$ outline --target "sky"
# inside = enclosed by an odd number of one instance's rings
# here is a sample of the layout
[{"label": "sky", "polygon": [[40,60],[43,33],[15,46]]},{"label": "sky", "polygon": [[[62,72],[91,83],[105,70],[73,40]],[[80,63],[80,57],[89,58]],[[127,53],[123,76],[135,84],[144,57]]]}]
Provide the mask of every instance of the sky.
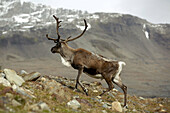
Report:
[{"label": "sky", "polygon": [[157,24],[162,23],[166,24],[166,23],[170,24],[170,0],[20,0],[23,1],[30,1],[37,4],[40,3],[42,4],[51,6],[53,8],[60,8],[73,9],[78,10],[87,11],[90,13],[99,12],[114,13],[118,13],[129,14],[140,17],[140,18],[145,19],[150,22]]}]

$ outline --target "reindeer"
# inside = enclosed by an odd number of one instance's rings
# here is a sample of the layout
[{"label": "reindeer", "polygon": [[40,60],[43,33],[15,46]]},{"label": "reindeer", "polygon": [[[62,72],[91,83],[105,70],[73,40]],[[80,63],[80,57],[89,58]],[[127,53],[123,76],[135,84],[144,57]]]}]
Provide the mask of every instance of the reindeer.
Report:
[{"label": "reindeer", "polygon": [[122,69],[123,65],[126,65],[125,62],[112,60],[106,58],[100,55],[95,54],[86,50],[81,48],[75,49],[70,47],[67,43],[71,41],[75,40],[79,38],[84,34],[87,29],[88,26],[86,21],[84,18],[85,28],[82,33],[78,36],[74,38],[71,38],[71,36],[66,39],[60,39],[59,28],[61,26],[60,23],[59,18],[57,18],[54,14],[53,16],[56,21],[56,30],[58,38],[57,39],[51,38],[46,34],[47,39],[49,40],[53,40],[56,44],[55,46],[51,48],[51,52],[54,53],[59,53],[61,57],[62,63],[67,66],[71,66],[75,69],[78,70],[78,75],[76,79],[76,83],[75,88],[76,90],[79,84],[83,90],[88,97],[88,90],[80,83],[79,79],[82,73],[84,73],[90,76],[91,77],[98,79],[104,79],[108,85],[108,89],[99,95],[101,96],[107,92],[108,92],[114,88],[114,87],[113,83],[120,87],[123,90],[124,94],[124,107],[126,107],[127,95],[127,87],[123,84],[121,79],[120,76]]}]

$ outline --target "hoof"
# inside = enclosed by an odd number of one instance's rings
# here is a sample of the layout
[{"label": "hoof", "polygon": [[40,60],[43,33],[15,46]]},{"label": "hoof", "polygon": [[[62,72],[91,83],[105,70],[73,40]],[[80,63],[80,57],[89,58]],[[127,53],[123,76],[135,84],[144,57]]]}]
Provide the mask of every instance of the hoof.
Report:
[{"label": "hoof", "polygon": [[128,109],[128,105],[126,105],[122,108],[127,109]]},{"label": "hoof", "polygon": [[88,96],[88,90],[86,89],[84,89],[85,94]]}]

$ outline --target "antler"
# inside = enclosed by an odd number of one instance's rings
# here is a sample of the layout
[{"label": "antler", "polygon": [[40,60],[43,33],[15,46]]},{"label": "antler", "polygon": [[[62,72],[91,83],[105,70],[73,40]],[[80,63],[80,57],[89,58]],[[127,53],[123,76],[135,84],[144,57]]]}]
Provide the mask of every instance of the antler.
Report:
[{"label": "antler", "polygon": [[72,37],[70,35],[65,41],[67,42],[75,40],[81,37],[85,32],[88,26],[86,20],[84,18],[85,28],[82,33],[78,36],[74,38],[70,38]]},{"label": "antler", "polygon": [[52,40],[56,43],[58,39],[50,38],[47,33],[46,36],[48,40]]},{"label": "antler", "polygon": [[59,21],[59,17],[58,19],[54,14],[53,16],[55,19],[57,23],[56,24],[56,30],[58,37],[57,39],[52,38],[48,37],[48,34],[46,34],[46,38],[47,36],[48,40],[52,40],[56,43],[57,41],[58,43],[60,39],[60,35],[58,30],[60,26],[61,28],[61,25],[59,25],[61,21]]},{"label": "antler", "polygon": [[59,17],[58,19],[54,14],[53,16],[55,19],[57,23],[56,27],[56,31],[58,36],[58,42],[60,39],[60,35],[58,30],[60,26],[61,28],[61,25],[58,25],[63,21],[59,21]]},{"label": "antler", "polygon": [[66,40],[62,39],[60,39],[59,28],[60,27],[62,26],[60,25],[59,24],[63,21],[59,21],[59,17],[58,19],[55,15],[52,16],[55,18],[56,22],[56,30],[58,37],[57,39],[51,38],[47,35],[49,34],[46,34],[47,39],[49,40],[53,40],[55,43],[61,41],[59,40],[67,42],[75,40],[79,38],[84,34],[87,29],[88,26],[86,21],[84,18],[85,28],[82,33],[78,36],[74,38],[70,38],[72,37],[70,35]]}]

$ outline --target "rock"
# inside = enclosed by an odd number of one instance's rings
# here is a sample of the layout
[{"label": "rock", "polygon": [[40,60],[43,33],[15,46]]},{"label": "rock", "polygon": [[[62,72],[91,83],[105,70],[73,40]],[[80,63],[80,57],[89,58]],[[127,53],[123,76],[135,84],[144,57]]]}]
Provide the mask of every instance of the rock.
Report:
[{"label": "rock", "polygon": [[113,89],[114,92],[118,92],[118,90],[114,88]]},{"label": "rock", "polygon": [[8,81],[11,83],[13,83],[19,86],[21,86],[25,81],[21,78],[23,77],[18,76],[14,70],[8,69],[4,69],[4,72]]},{"label": "rock", "polygon": [[46,80],[46,78],[42,77],[41,76],[40,81],[45,82]]},{"label": "rock", "polygon": [[38,102],[38,106],[39,106],[41,110],[46,110],[50,111],[50,109],[48,105],[44,102],[40,102],[39,104]]},{"label": "rock", "polygon": [[77,99],[81,98],[77,95],[73,96],[73,99]]},{"label": "rock", "polygon": [[99,99],[101,99],[101,96],[95,96]]},{"label": "rock", "polygon": [[21,87],[18,87],[18,86],[14,84],[12,87],[13,90],[20,94],[28,97],[32,99],[33,98],[37,98],[33,95],[31,94],[34,94],[30,91]]},{"label": "rock", "polygon": [[80,108],[81,107],[80,103],[76,100],[75,99],[73,100],[68,102],[67,105],[71,108],[76,110]]},{"label": "rock", "polygon": [[30,105],[24,108],[27,109],[34,111],[39,111],[40,109],[38,105],[36,104],[32,104],[34,105]]},{"label": "rock", "polygon": [[93,90],[94,93],[97,93],[99,91],[97,90]]},{"label": "rock", "polygon": [[102,113],[107,113],[107,111],[106,110],[102,110]]},{"label": "rock", "polygon": [[0,77],[0,83],[7,87],[11,87],[11,85],[9,81],[2,77]]},{"label": "rock", "polygon": [[102,99],[94,98],[90,98],[93,100],[97,102],[102,103]]},{"label": "rock", "polygon": [[164,109],[161,109],[160,112],[162,113],[166,113],[168,112]]},{"label": "rock", "polygon": [[21,70],[20,73],[21,75],[26,74],[27,74],[29,73],[24,70]]},{"label": "rock", "polygon": [[9,93],[6,93],[6,96],[9,98],[13,98],[14,97],[13,94]]},{"label": "rock", "polygon": [[111,109],[111,105],[112,106],[110,103],[106,103],[104,101],[102,107],[109,109]]},{"label": "rock", "polygon": [[124,95],[119,95],[120,98],[124,98]]},{"label": "rock", "polygon": [[105,103],[101,106],[104,108],[107,108],[108,110],[109,106]]},{"label": "rock", "polygon": [[120,102],[116,102],[118,101],[112,103],[112,110],[120,112],[122,112],[122,108]]},{"label": "rock", "polygon": [[96,81],[94,82],[93,82],[89,85],[96,86],[101,86],[102,85],[101,82]]},{"label": "rock", "polygon": [[112,92],[113,95],[117,95],[117,93],[116,92]]},{"label": "rock", "polygon": [[116,98],[115,97],[112,93],[108,92],[109,96],[111,96],[112,98]]},{"label": "rock", "polygon": [[5,74],[1,72],[0,74],[0,78],[1,77],[5,78]]},{"label": "rock", "polygon": [[164,106],[161,104],[158,105],[162,108]]},{"label": "rock", "polygon": [[138,98],[141,100],[145,100],[145,98],[141,97]]},{"label": "rock", "polygon": [[14,99],[12,101],[12,105],[15,107],[23,105]]},{"label": "rock", "polygon": [[92,106],[89,102],[88,100],[84,99],[77,98],[76,100],[80,103],[88,106],[92,107]]},{"label": "rock", "polygon": [[38,79],[41,75],[39,72],[33,72],[29,74],[27,74],[22,78],[26,81],[34,81]]},{"label": "rock", "polygon": [[137,110],[135,109],[131,110],[134,112],[137,112]]}]

